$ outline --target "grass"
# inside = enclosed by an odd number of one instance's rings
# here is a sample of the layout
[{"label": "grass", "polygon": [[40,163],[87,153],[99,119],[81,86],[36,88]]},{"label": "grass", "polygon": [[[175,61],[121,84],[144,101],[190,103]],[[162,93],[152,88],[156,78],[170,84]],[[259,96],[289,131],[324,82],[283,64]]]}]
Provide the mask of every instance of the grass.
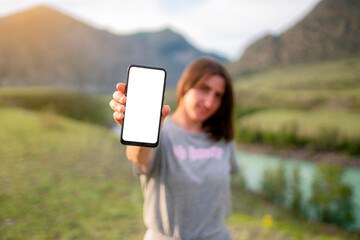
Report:
[{"label": "grass", "polygon": [[308,112],[288,109],[286,110],[269,109],[267,110],[259,111],[241,117],[236,126],[236,141],[243,143],[256,143],[267,144],[279,149],[284,149],[295,148],[300,149],[305,148],[314,152],[336,152],[348,155],[359,156],[360,152],[360,135],[357,126],[359,119],[359,115],[336,111],[320,110]]},{"label": "grass", "polygon": [[133,177],[130,170],[131,166],[124,157],[124,150],[117,139],[108,129],[94,125],[46,113],[38,113],[26,110],[10,109],[1,109],[0,114],[2,121],[2,127],[0,133],[0,154],[1,158],[0,179],[1,188],[0,199],[0,239],[141,239],[144,231],[141,208],[142,198],[137,178]]},{"label": "grass", "polygon": [[[274,68],[247,76],[242,76],[235,78],[234,86],[236,97],[236,118],[237,140],[246,143],[261,142],[283,148],[312,146],[314,151],[334,151],[352,155],[359,155],[360,131],[358,126],[360,109],[360,58],[335,60],[312,63],[307,63]],[[336,137],[336,142],[330,139]]]},{"label": "grass", "polygon": [[[119,145],[119,140],[109,129],[89,123],[68,118],[51,113],[12,108],[0,108],[1,125],[0,134],[0,221],[0,239],[142,239],[145,229],[142,218],[142,204],[143,200],[138,179],[132,175],[132,165],[125,159],[123,146]],[[332,226],[318,223],[309,223],[296,217],[252,194],[233,185],[233,194],[234,212],[227,222],[234,239],[262,239],[267,238],[275,240],[286,239],[359,239],[358,236]],[[264,220],[264,215],[271,215],[272,220]]]},{"label": "grass", "polygon": [[[234,80],[239,80],[235,86],[237,90],[246,88],[250,88],[260,83],[263,83],[257,87],[263,89],[281,89],[304,90],[332,90],[347,89],[350,87],[360,87],[359,77],[360,73],[360,58],[353,58],[355,59],[331,60],[314,63],[299,64],[283,67],[274,68],[264,72],[262,72],[245,77],[239,77]],[[269,79],[265,83],[264,79]]]},{"label": "grass", "polygon": [[70,89],[64,89],[45,87],[2,87],[0,90],[0,107],[16,107],[30,109],[38,111],[49,111],[68,117],[98,124],[105,125],[109,123],[109,109],[104,107],[102,98],[94,97],[78,91]]},{"label": "grass", "polygon": [[245,127],[254,128],[263,130],[276,132],[281,130],[281,128],[287,124],[296,123],[298,127],[298,132],[300,136],[311,137],[316,137],[322,128],[336,129],[339,133],[341,135],[345,137],[360,137],[360,128],[357,126],[360,121],[360,115],[338,110],[326,110],[306,111],[286,109],[272,109],[261,111],[245,116],[239,120],[241,125]]},{"label": "grass", "polygon": [[234,87],[239,105],[247,105],[259,107],[285,107],[306,109],[323,108],[331,108],[355,110],[358,111],[360,107],[360,57],[355,59],[337,60],[327,61],[316,63],[310,63],[274,68],[267,71],[254,74],[250,76],[240,77],[236,77]]}]

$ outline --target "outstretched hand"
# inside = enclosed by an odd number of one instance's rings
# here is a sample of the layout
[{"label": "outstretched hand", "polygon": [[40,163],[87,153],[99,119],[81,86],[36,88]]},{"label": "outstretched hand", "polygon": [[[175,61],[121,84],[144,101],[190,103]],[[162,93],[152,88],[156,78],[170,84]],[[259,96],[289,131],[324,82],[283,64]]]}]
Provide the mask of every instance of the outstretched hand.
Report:
[{"label": "outstretched hand", "polygon": [[[126,84],[122,83],[117,83],[116,87],[118,91],[113,92],[113,98],[110,102],[109,104],[112,110],[114,110],[113,117],[116,122],[121,126],[124,117],[126,98],[125,94]],[[166,117],[170,112],[170,108],[167,104],[162,107],[161,125],[162,127],[163,122]]]}]

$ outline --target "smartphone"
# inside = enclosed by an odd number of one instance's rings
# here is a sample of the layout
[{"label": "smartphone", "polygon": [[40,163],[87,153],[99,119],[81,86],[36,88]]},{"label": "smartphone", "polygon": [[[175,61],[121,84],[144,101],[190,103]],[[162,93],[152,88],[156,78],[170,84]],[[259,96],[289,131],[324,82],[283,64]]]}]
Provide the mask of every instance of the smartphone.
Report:
[{"label": "smartphone", "polygon": [[134,65],[129,65],[127,73],[127,81],[125,94],[127,99],[125,106],[124,119],[123,117],[121,132],[121,143],[125,145],[131,145],[149,147],[157,147],[159,140],[161,115],[164,97],[166,81],[166,70],[162,68]]}]

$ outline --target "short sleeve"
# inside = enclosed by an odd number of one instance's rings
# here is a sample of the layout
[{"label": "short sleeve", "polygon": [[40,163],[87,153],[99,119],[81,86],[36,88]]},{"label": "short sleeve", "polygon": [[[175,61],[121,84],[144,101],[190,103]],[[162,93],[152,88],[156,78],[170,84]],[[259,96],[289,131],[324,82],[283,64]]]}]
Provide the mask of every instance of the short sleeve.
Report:
[{"label": "short sleeve", "polygon": [[236,174],[240,172],[240,168],[237,159],[237,150],[235,141],[232,141],[230,144],[230,173],[232,174]]}]

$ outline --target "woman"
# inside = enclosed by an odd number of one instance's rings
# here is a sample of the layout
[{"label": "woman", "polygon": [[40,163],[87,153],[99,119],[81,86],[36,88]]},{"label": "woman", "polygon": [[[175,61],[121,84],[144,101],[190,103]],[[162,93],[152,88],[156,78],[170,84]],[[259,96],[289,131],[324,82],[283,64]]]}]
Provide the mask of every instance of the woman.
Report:
[{"label": "woman", "polygon": [[[150,148],[131,146],[126,147],[127,158],[134,163],[136,170],[140,177],[144,195],[144,220],[148,229],[143,239],[150,240],[174,239],[197,240],[203,239],[225,240],[232,239],[226,227],[226,219],[231,212],[230,174],[238,172],[238,166],[236,160],[236,151],[233,139],[233,96],[230,76],[224,67],[216,60],[205,57],[192,62],[185,70],[177,85],[177,110],[168,118],[164,119],[170,112],[169,106],[163,106],[162,113],[162,127],[158,148]],[[114,118],[121,126],[126,98],[124,94],[126,84],[119,83],[110,105],[114,111]]]}]

